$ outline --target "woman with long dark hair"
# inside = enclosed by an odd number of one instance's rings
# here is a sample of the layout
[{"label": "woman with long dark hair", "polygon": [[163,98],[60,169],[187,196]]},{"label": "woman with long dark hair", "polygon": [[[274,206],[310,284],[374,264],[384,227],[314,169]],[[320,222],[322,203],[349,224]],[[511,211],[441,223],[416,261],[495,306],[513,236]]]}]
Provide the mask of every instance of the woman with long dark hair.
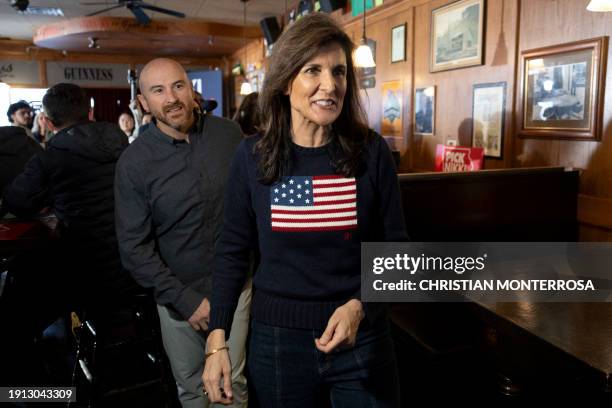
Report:
[{"label": "woman with long dark hair", "polygon": [[368,241],[402,241],[407,239],[401,208],[398,182],[391,154],[382,137],[369,129],[360,103],[356,75],[352,60],[353,43],[331,17],[316,12],[299,20],[284,33],[275,45],[259,102],[263,129],[260,135],[244,140],[235,155],[229,179],[223,228],[216,250],[206,366],[203,376],[206,392],[211,402],[231,403],[232,398],[230,364],[226,344],[233,313],[250,265],[250,252],[259,251],[261,260],[254,276],[255,295],[252,304],[252,322],[248,364],[255,391],[262,407],[315,407],[321,397],[328,399],[333,407],[395,407],[399,405],[394,350],[385,313],[378,306],[360,302],[360,245]]}]

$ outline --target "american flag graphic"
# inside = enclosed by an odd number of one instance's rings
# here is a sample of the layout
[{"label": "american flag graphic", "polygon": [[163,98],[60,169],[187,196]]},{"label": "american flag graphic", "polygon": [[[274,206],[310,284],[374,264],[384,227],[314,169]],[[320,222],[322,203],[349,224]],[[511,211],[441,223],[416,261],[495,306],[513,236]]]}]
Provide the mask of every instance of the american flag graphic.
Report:
[{"label": "american flag graphic", "polygon": [[336,175],[325,175],[321,176],[297,176],[287,177],[270,187],[271,205],[271,215],[272,231],[298,232],[348,230],[357,228],[356,185],[355,178],[346,178]]}]

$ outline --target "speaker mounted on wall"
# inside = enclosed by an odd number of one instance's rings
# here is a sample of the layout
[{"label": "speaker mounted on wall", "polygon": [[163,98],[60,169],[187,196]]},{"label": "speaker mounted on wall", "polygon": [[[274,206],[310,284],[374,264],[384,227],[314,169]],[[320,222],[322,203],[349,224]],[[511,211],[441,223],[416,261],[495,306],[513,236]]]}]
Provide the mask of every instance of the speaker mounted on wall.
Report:
[{"label": "speaker mounted on wall", "polygon": [[330,13],[336,10],[344,8],[346,4],[346,0],[319,0],[320,7],[321,11],[325,12],[326,13]]},{"label": "speaker mounted on wall", "polygon": [[261,28],[267,43],[269,45],[273,44],[277,40],[280,35],[281,31],[277,21],[276,17],[268,17],[261,20],[260,23]]}]

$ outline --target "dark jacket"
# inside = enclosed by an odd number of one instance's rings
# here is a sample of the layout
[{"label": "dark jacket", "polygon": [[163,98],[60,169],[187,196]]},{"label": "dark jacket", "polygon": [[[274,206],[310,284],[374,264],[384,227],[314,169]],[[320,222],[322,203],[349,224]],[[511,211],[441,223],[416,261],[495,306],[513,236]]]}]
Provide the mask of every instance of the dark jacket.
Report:
[{"label": "dark jacket", "polygon": [[200,116],[189,137],[190,143],[175,140],[165,134],[156,126],[151,126],[130,145],[118,162],[115,182],[117,234],[123,263],[141,286],[153,288],[158,304],[168,306],[186,320],[192,315],[204,298],[211,296],[211,265],[216,241],[220,232],[224,192],[232,156],[243,135],[236,123],[212,115]]},{"label": "dark jacket", "polygon": [[33,156],[43,150],[37,143],[28,136],[23,128],[15,126],[0,127],[0,194],[13,180],[16,176],[22,172],[28,160]]},{"label": "dark jacket", "polygon": [[113,290],[131,289],[134,285],[128,273],[121,267],[114,226],[114,195],[113,188],[115,164],[122,152],[128,145],[127,136],[114,124],[100,122],[79,124],[62,130],[55,135],[47,149],[30,160],[24,172],[15,179],[4,195],[4,204],[12,214],[20,216],[34,215],[46,206],[52,208],[58,219],[60,234],[67,261],[75,262],[71,265],[80,270],[75,278],[97,287],[101,285]]}]

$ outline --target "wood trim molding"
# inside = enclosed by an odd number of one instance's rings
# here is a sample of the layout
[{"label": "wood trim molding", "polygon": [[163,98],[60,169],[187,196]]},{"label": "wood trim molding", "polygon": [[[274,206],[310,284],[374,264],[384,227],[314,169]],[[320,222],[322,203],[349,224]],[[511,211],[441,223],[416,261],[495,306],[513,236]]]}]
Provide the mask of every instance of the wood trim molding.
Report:
[{"label": "wood trim molding", "polygon": [[580,224],[585,224],[608,229],[612,229],[612,198],[606,198],[587,195],[579,194],[578,199],[578,220]]}]

